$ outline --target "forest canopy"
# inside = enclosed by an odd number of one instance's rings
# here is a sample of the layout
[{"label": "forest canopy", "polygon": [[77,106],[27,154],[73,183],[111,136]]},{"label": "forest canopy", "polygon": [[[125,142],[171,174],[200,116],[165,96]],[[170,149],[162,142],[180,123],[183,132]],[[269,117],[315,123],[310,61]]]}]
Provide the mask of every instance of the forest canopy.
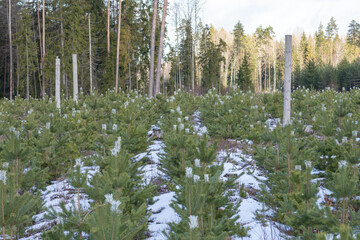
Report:
[{"label": "forest canopy", "polygon": [[[119,28],[119,1],[39,0],[20,1],[16,0],[0,0],[0,96],[9,98],[13,96],[41,98],[45,94],[52,97],[55,91],[55,57],[61,58],[61,88],[66,97],[70,97],[73,87],[72,54],[77,54],[79,86],[85,94],[93,90],[102,93],[115,87],[116,69],[118,68],[119,83],[121,89],[132,89],[144,94],[148,94],[149,84],[149,73],[151,69],[151,46],[152,24],[155,23],[154,44],[155,69],[158,56],[164,0],[160,0],[154,13],[154,2],[149,0],[123,0],[121,4],[121,23]],[[160,73],[161,77],[160,92],[170,94],[180,88],[197,93],[202,93],[207,89],[214,87],[221,91],[236,86],[243,90],[252,90],[258,92],[271,92],[282,88],[284,65],[284,44],[283,37],[277,36],[272,26],[260,26],[252,33],[246,33],[240,20],[230,32],[223,29],[216,29],[202,20],[199,13],[202,7],[200,0],[187,0],[186,3],[169,2],[164,33],[164,47]],[[321,22],[316,33],[293,33],[293,89],[302,86],[318,90],[329,87],[339,90],[360,86],[360,63],[359,59],[360,35],[360,24],[353,20],[348,24],[347,36],[340,36],[336,19],[332,18],[324,26]],[[118,29],[120,29],[119,54],[117,52],[117,43]],[[167,30],[170,25],[176,30],[174,34]],[[117,54],[119,60],[118,67],[115,62]]]}]

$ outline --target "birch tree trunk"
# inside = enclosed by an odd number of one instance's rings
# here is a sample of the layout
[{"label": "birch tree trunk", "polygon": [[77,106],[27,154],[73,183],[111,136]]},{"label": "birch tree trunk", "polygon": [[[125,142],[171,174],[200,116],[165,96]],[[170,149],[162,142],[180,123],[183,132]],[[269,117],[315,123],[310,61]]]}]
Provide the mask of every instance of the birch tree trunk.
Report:
[{"label": "birch tree trunk", "polygon": [[116,77],[115,92],[118,93],[119,77],[119,59],[120,43],[120,39],[121,21],[121,12],[122,0],[119,0],[118,18],[118,28],[117,45],[116,63]]},{"label": "birch tree trunk", "polygon": [[161,70],[161,64],[163,53],[164,34],[165,28],[166,18],[167,4],[167,0],[165,0],[164,3],[163,11],[161,28],[160,37],[159,49],[158,54],[157,65],[156,76],[155,95],[159,94],[160,92],[160,88]]},{"label": "birch tree trunk", "polygon": [[12,6],[11,0],[8,1],[9,5],[8,22],[9,40],[10,61],[9,70],[10,70],[9,74],[10,80],[10,100],[12,100],[13,96],[13,91],[14,93],[13,86],[14,88],[13,81],[13,62],[12,45],[12,13],[11,4]]},{"label": "birch tree trunk", "polygon": [[276,84],[277,80],[276,69],[276,56],[275,56],[273,65],[274,71],[274,83],[273,92],[276,92]]},{"label": "birch tree trunk", "polygon": [[285,64],[284,85],[284,98],[283,119],[283,126],[285,126],[290,123],[291,111],[291,80],[292,60],[292,35],[286,35],[285,38]]},{"label": "birch tree trunk", "polygon": [[154,0],[153,13],[152,27],[151,36],[151,48],[150,65],[149,82],[149,86],[148,97],[151,98],[153,97],[153,92],[154,74],[154,70],[155,52],[155,38],[156,26],[157,10],[158,0]]},{"label": "birch tree trunk", "polygon": [[91,34],[91,16],[89,12],[89,56],[90,64],[89,62],[90,67],[89,65],[90,77],[90,94],[94,93],[93,92],[93,78],[92,61],[92,51]]},{"label": "birch tree trunk", "polygon": [[259,73],[259,90],[261,94],[262,91],[262,63],[260,59],[259,71],[258,69]]}]

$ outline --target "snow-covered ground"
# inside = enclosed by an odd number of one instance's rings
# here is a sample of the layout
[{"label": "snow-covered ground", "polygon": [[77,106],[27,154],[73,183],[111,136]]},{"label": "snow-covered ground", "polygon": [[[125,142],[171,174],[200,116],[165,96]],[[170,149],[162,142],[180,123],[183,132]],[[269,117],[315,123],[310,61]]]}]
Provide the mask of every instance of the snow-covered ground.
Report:
[{"label": "snow-covered ground", "polygon": [[[47,214],[46,209],[53,208],[57,212],[61,211],[60,204],[61,202],[65,202],[66,209],[76,208],[78,199],[77,191],[68,181],[68,179],[64,178],[53,182],[51,185],[47,186],[45,190],[42,191],[41,196],[44,203],[43,207],[43,211],[33,216],[34,225],[31,226],[26,229],[24,238],[21,238],[21,240],[40,240],[42,232],[52,228],[56,224],[58,220],[51,220],[46,218],[45,215]],[[87,167],[82,164],[81,169],[82,173],[88,172],[87,178],[88,182],[99,170],[99,167],[95,166]],[[87,211],[90,207],[90,203],[91,201],[86,194],[80,192],[80,205],[82,211]]]},{"label": "snow-covered ground", "polygon": [[228,176],[233,176],[237,178],[236,182],[239,187],[244,184],[244,186],[248,193],[244,199],[240,197],[239,189],[234,189],[234,195],[231,199],[236,202],[242,201],[237,211],[236,215],[240,217],[238,221],[246,227],[250,228],[248,233],[249,237],[235,238],[233,239],[254,240],[266,240],[285,239],[281,237],[281,233],[276,226],[277,224],[271,221],[266,221],[265,226],[255,218],[256,212],[266,208],[257,198],[257,194],[260,189],[260,185],[267,179],[257,167],[252,157],[252,156],[244,154],[242,150],[235,146],[227,151],[220,151],[217,157],[219,162],[225,159],[224,170],[221,176],[222,180],[226,180]]},{"label": "snow-covered ground", "polygon": [[170,229],[168,224],[172,222],[176,223],[180,221],[180,216],[178,216],[174,210],[170,207],[170,203],[174,200],[175,192],[170,192],[168,193],[163,193],[158,196],[154,197],[155,203],[147,208],[152,212],[151,216],[149,220],[149,230],[152,236],[147,240],[164,240],[168,239],[164,236],[163,231],[169,231]]},{"label": "snow-covered ground", "polygon": [[[145,182],[147,185],[151,182],[157,183],[162,190],[159,195],[154,197],[155,204],[149,206],[148,209],[151,213],[149,220],[149,233],[151,237],[147,240],[165,240],[166,238],[163,233],[163,231],[167,231],[170,229],[168,223],[180,221],[180,217],[176,213],[170,206],[170,205],[174,198],[176,192],[170,192],[166,190],[166,186],[161,186],[162,182],[168,178],[160,169],[160,159],[163,154],[165,154],[164,147],[165,147],[164,143],[160,140],[154,140],[145,153],[141,153],[134,157],[134,161],[139,161],[145,158],[149,158],[149,163],[145,165],[142,169]],[[149,136],[154,136],[154,131],[157,131],[160,136],[161,129],[157,126],[153,126],[151,131],[147,132]]]},{"label": "snow-covered ground", "polygon": [[149,158],[149,163],[147,164],[142,168],[145,184],[148,184],[153,180],[164,178],[166,178],[166,177],[164,173],[160,171],[160,158],[163,153],[164,155],[164,149],[163,151],[164,146],[163,142],[158,140],[156,140],[152,142],[152,143],[147,149],[147,151],[143,153],[137,155],[133,158],[135,161],[139,161],[145,158]]}]

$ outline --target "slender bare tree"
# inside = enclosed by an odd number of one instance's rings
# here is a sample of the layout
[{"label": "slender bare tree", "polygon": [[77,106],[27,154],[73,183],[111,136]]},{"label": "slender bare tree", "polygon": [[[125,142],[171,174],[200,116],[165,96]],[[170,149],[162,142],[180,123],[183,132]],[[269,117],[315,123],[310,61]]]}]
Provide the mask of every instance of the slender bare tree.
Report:
[{"label": "slender bare tree", "polygon": [[155,95],[160,93],[160,88],[161,70],[161,63],[163,54],[163,50],[164,36],[166,19],[167,5],[167,0],[165,0],[164,3],[162,19],[161,30],[160,35],[160,39],[158,55],[157,63],[156,78]]},{"label": "slender bare tree", "polygon": [[110,0],[108,0],[107,11],[107,53],[110,54]]},{"label": "slender bare tree", "polygon": [[26,97],[29,101],[29,93],[30,95],[29,90],[29,59],[28,42],[28,37],[27,28],[26,30],[26,34],[25,32],[26,36],[25,38],[26,42]]},{"label": "slender bare tree", "polygon": [[42,97],[45,98],[45,70],[44,72],[45,64],[45,0],[43,0],[43,6],[42,11],[43,9],[42,16],[42,24],[43,28],[42,35],[43,40],[42,41],[43,49],[42,67],[43,71],[42,78]]},{"label": "slender bare tree", "polygon": [[118,18],[118,28],[117,45],[116,63],[116,77],[115,92],[118,93],[119,79],[119,58],[120,44],[120,40],[121,22],[121,12],[122,0],[119,0]]},{"label": "slender bare tree", "polygon": [[[174,4],[173,11],[173,16],[174,16],[173,20],[175,27],[176,40],[176,44],[175,51],[176,49],[175,55],[176,53],[176,58],[178,59],[180,55],[179,52],[179,31],[180,13],[180,8],[179,3],[175,2]],[[181,88],[180,69],[180,67],[179,60],[175,62],[177,63],[175,74],[175,80],[174,89],[176,92],[177,88]]]},{"label": "slender bare tree", "polygon": [[9,68],[10,72],[9,75],[10,73],[10,100],[12,100],[14,91],[13,76],[13,61],[12,44],[12,5],[11,7],[12,3],[11,0],[9,0],[9,4],[8,9],[9,11],[8,16],[9,20],[8,18],[9,42],[10,60],[10,64]]},{"label": "slender bare tree", "polygon": [[62,10],[63,0],[61,0],[59,4],[60,4],[60,33],[61,37],[60,41],[61,47],[61,56],[62,60],[61,62],[63,71],[62,72],[62,79],[63,83],[65,86],[66,97],[68,100],[68,94],[69,96],[67,77],[66,79],[65,63],[64,58],[65,60],[65,48],[64,50],[65,42],[64,32],[63,19],[63,14]]},{"label": "slender bare tree", "polygon": [[156,26],[157,10],[158,0],[154,0],[153,13],[152,27],[151,36],[151,48],[150,65],[149,84],[149,88],[148,97],[151,98],[153,97],[153,92],[154,74],[154,70],[155,52],[155,38]]},{"label": "slender bare tree", "polygon": [[6,91],[5,93],[6,87],[6,83],[7,71],[6,73],[7,67],[7,58],[4,54],[4,64],[5,62],[4,67],[4,78],[3,87],[4,85],[3,90],[3,95],[5,98]]},{"label": "slender bare tree", "polygon": [[[41,62],[42,63],[38,64],[40,68],[40,73],[42,74],[39,74],[39,82],[40,86],[42,85],[41,81],[41,76],[45,75],[44,74],[44,70],[42,65],[43,61],[43,56],[42,37],[41,28],[40,15],[40,11],[39,0],[37,0],[37,14],[38,28],[38,32],[40,47],[40,56]],[[41,93],[42,95],[42,91],[41,89]],[[35,89],[36,91],[36,86]]]},{"label": "slender bare tree", "polygon": [[89,22],[88,20],[89,24],[89,58],[90,62],[89,64],[90,78],[90,94],[92,94],[93,90],[93,80],[92,59],[92,49],[91,32],[91,15],[89,12]]}]

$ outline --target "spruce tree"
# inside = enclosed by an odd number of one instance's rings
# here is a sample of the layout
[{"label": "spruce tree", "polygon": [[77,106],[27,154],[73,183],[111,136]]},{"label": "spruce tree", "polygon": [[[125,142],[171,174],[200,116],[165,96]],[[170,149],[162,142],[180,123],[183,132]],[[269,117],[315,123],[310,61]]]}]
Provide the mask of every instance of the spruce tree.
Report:
[{"label": "spruce tree", "polygon": [[341,224],[348,224],[349,208],[349,203],[352,197],[358,192],[357,187],[358,181],[358,177],[354,173],[351,168],[352,168],[346,161],[342,160],[343,161],[339,161],[339,169],[333,176],[334,180],[328,184],[328,188],[334,193],[334,198],[338,199],[339,205],[340,210],[341,208]]},{"label": "spruce tree", "polygon": [[237,82],[240,87],[241,90],[246,91],[253,90],[252,79],[252,71],[250,65],[249,56],[247,55],[245,55],[241,64],[240,68],[238,72],[237,78]]}]

